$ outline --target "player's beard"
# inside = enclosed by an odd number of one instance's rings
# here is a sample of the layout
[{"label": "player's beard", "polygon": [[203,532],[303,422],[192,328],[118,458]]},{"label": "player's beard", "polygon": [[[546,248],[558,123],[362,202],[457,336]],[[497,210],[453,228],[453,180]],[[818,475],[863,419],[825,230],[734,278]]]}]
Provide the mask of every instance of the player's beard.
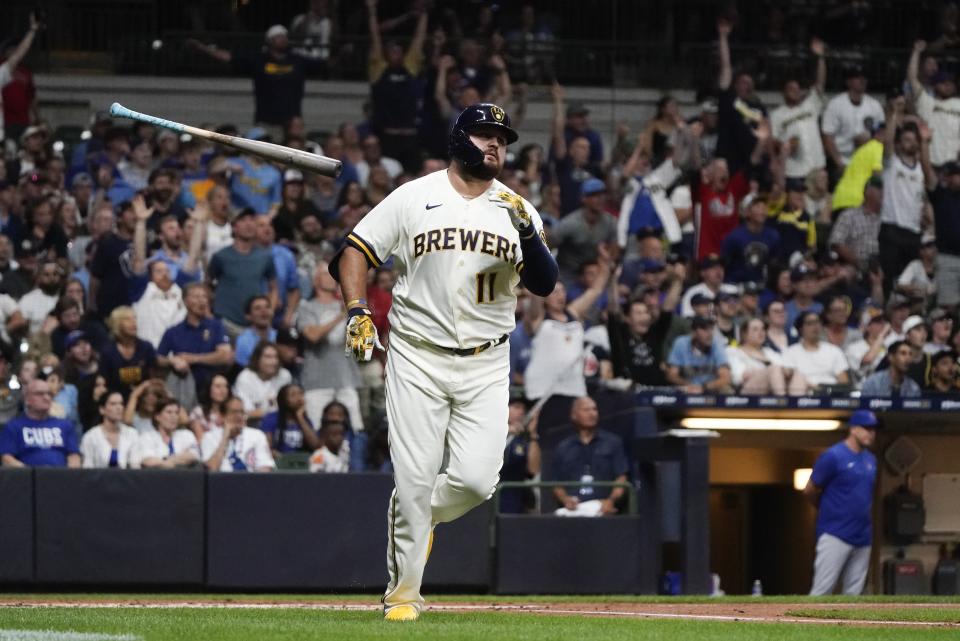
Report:
[{"label": "player's beard", "polygon": [[472,177],[481,180],[491,180],[495,178],[499,175],[501,168],[498,162],[492,165],[485,163],[486,155],[484,155],[484,161],[476,165],[464,165],[465,172]]}]

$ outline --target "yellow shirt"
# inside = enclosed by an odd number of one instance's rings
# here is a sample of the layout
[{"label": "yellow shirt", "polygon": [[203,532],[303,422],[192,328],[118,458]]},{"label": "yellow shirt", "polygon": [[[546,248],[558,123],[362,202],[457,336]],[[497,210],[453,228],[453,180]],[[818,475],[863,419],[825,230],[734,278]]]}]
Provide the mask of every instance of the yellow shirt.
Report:
[{"label": "yellow shirt", "polygon": [[855,151],[835,189],[832,204],[833,210],[857,207],[863,203],[866,183],[875,173],[883,171],[883,143],[875,139],[871,139]]},{"label": "yellow shirt", "polygon": [[[413,76],[417,76],[420,72],[424,58],[421,51],[411,49],[406,52],[404,59],[404,68]],[[370,53],[368,64],[368,78],[371,83],[376,82],[387,68],[387,62],[382,56],[378,58],[374,56]]]}]

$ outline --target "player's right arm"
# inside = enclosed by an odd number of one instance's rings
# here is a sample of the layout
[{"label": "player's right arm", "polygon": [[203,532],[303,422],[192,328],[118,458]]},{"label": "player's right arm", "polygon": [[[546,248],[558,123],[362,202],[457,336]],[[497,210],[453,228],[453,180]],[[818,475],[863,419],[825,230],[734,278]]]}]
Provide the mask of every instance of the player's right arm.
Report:
[{"label": "player's right arm", "polygon": [[352,246],[345,246],[340,256],[338,265],[340,286],[343,300],[347,302],[366,299],[367,279],[367,274],[369,267],[367,259],[361,251]]},{"label": "player's right arm", "polygon": [[359,362],[365,362],[371,360],[374,348],[384,349],[379,341],[378,333],[372,319],[372,313],[366,301],[366,275],[369,267],[366,257],[354,247],[348,246],[343,249],[339,259],[339,272],[342,296],[346,304],[347,324],[345,353]]},{"label": "player's right arm", "polygon": [[366,282],[368,269],[379,267],[385,259],[397,253],[399,249],[403,217],[407,209],[410,190],[402,187],[393,192],[365,216],[347,236],[341,248],[331,261],[329,268],[331,276],[340,283],[342,295],[347,311],[346,353],[361,362],[370,361],[375,346],[382,349],[372,319],[372,315],[366,300]]}]

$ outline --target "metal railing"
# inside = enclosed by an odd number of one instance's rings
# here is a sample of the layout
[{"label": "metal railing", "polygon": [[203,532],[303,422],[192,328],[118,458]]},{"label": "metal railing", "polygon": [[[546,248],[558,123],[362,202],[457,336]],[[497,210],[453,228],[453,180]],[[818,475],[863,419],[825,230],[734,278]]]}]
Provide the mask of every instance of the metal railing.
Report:
[{"label": "metal railing", "polygon": [[[264,29],[274,23],[286,24],[306,6],[301,0],[280,0],[270,3],[207,3],[202,6],[179,0],[46,0],[47,27],[31,60],[41,72],[62,62],[62,56],[46,56],[47,52],[81,52],[77,66],[82,67],[83,55],[90,55],[105,71],[126,74],[230,76],[232,69],[185,48],[187,38],[194,37],[229,48],[255,49],[262,46]],[[537,3],[539,20],[556,34],[550,66],[562,83],[588,86],[711,87],[716,75],[715,19],[718,7],[700,0],[602,0],[593,4],[574,0],[557,0]],[[833,15],[838,3],[821,0],[795,0],[776,7],[785,21],[777,36],[770,37],[771,5],[763,0],[741,0],[737,4],[739,18],[732,42],[734,63],[755,65],[759,87],[777,89],[784,75],[803,65],[810,34],[824,35],[830,45],[831,90],[842,88],[842,62],[855,59],[866,67],[873,86],[884,89],[901,80],[912,40],[920,35],[934,40],[941,31],[939,16],[941,3],[927,0],[888,0],[871,4],[856,15]],[[362,7],[340,2],[335,49],[339,56],[330,76],[347,80],[365,80],[368,42]],[[11,34],[26,26],[26,14],[38,4],[35,0],[4,0],[3,16]],[[457,11],[463,25],[469,24],[478,5],[467,0],[438,1],[433,21],[446,24],[442,9]],[[512,30],[518,8],[504,3],[497,15],[504,32]],[[391,3],[382,3],[384,15],[399,10]]]},{"label": "metal railing", "polygon": [[[559,42],[550,66],[562,84],[584,86],[669,88],[684,87],[711,89],[715,86],[717,71],[715,43],[680,44],[675,50],[657,44],[595,40],[565,40]],[[189,48],[185,43],[192,38],[230,50],[255,52],[263,46],[262,35],[247,33],[170,31],[154,39],[132,35],[116,38],[111,53],[114,73],[173,76],[235,76],[231,66],[211,59]],[[787,77],[812,78],[812,60],[804,47],[772,47],[759,45],[737,45],[732,52],[735,67],[751,70],[759,89],[779,90]],[[844,68],[854,62],[863,67],[874,88],[883,91],[903,81],[909,48],[861,48],[854,50],[833,50],[828,57],[828,89],[839,92],[844,86]],[[330,79],[366,81],[369,40],[365,36],[339,39],[334,65],[330,65]],[[954,54],[942,56],[949,66],[958,62]]]}]

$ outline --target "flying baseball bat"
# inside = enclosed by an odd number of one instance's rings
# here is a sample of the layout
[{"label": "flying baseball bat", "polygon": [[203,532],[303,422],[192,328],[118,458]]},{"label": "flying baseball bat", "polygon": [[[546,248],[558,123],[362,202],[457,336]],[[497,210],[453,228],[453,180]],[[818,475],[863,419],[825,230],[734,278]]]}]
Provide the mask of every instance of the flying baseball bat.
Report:
[{"label": "flying baseball bat", "polygon": [[334,178],[341,173],[342,163],[335,159],[276,144],[246,139],[241,137],[222,134],[131,110],[115,102],[110,107],[111,116],[144,122],[168,129],[228,146],[260,157],[265,159]]}]

